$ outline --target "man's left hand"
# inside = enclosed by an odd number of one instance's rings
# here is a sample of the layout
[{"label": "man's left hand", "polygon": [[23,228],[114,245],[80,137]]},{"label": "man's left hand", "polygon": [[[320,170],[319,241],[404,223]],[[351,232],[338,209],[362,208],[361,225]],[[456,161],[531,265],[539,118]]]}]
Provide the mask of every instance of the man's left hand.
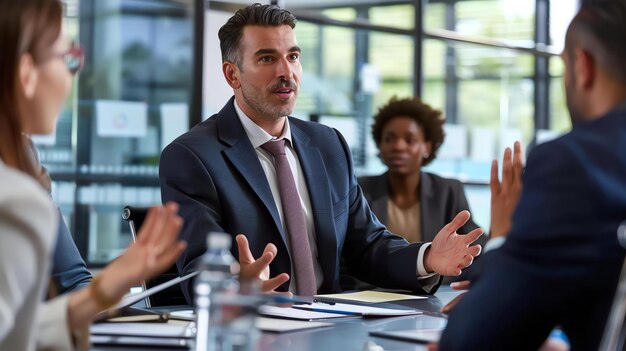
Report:
[{"label": "man's left hand", "polygon": [[464,225],[469,220],[470,216],[469,211],[461,211],[453,220],[441,229],[426,252],[424,262],[425,269],[429,272],[435,272],[442,275],[449,276],[456,276],[460,275],[463,269],[469,267],[472,263],[474,258],[480,254],[481,250],[481,245],[468,246],[482,235],[483,230],[478,228],[465,235],[460,235],[455,232]]},{"label": "man's left hand", "polygon": [[[255,279],[259,279],[262,292],[272,292],[281,285],[289,280],[289,275],[284,272],[270,279],[270,270],[269,266],[272,261],[277,255],[277,249],[275,245],[271,243],[267,244],[261,257],[255,258],[250,250],[248,241],[244,234],[240,234],[236,236],[236,241],[238,246],[239,256],[240,270],[239,274],[240,280]],[[289,292],[281,293],[291,295]]]}]

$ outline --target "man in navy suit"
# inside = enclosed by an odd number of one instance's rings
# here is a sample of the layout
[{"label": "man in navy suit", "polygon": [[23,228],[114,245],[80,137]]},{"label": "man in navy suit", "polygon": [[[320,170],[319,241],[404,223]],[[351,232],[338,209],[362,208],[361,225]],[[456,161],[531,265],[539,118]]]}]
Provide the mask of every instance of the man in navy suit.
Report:
[{"label": "man in navy suit", "polygon": [[[291,13],[275,6],[255,4],[237,12],[219,31],[224,76],[235,93],[221,111],[172,142],[161,154],[160,175],[163,202],[174,201],[180,204],[180,215],[186,220],[181,236],[189,245],[176,264],[182,275],[194,270],[196,262],[206,249],[206,234],[211,231],[221,231],[236,235],[237,248],[233,251],[239,258],[242,277],[257,277],[263,280],[263,290],[296,291],[293,280],[305,279],[314,283],[316,292],[339,292],[339,259],[343,256],[359,278],[378,286],[410,290],[421,293],[433,293],[439,285],[441,275],[458,275],[480,253],[480,246],[468,246],[483,233],[479,228],[464,236],[455,232],[470,218],[467,211],[462,212],[430,243],[409,244],[403,239],[388,232],[371,211],[354,177],[350,150],[339,132],[323,125],[288,117],[294,109],[302,71],[299,59],[300,51],[293,30],[296,19]],[[261,147],[265,142],[286,140],[286,153],[306,222],[306,234],[313,265],[310,276],[294,275],[288,232],[285,228],[284,210],[281,201],[273,156]],[[193,294],[188,284],[183,289],[190,302]]]},{"label": "man in navy suit", "polygon": [[529,155],[523,178],[523,188],[506,242],[499,249],[488,251],[477,264],[481,274],[472,281],[470,290],[451,311],[447,327],[439,345],[439,350],[536,350],[556,326],[560,326],[570,340],[572,350],[597,350],[612,302],[625,253],[617,241],[616,230],[626,217],[626,2],[622,0],[598,0],[584,3],[569,27],[562,56],[565,64],[565,87],[573,128],[571,132],[555,140],[536,147]]}]

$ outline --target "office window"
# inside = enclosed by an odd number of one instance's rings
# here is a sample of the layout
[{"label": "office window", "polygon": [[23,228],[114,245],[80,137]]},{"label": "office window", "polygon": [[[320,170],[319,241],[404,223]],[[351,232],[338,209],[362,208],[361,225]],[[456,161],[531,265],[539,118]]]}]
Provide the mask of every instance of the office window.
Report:
[{"label": "office window", "polygon": [[415,83],[413,71],[413,63],[414,39],[410,37],[384,33],[371,33],[369,37],[369,63],[375,67],[380,76],[380,86],[374,95],[375,97],[373,102],[374,110],[383,105],[393,96],[405,97],[413,95],[413,84]]},{"label": "office window", "polygon": [[429,0],[426,6],[425,29],[441,29],[452,30],[467,36],[482,36],[494,39],[503,39],[520,44],[531,44],[533,40],[534,30],[535,0],[485,0],[451,1]]},{"label": "office window", "polygon": [[550,74],[551,78],[550,89],[550,130],[558,134],[565,133],[571,129],[571,122],[567,108],[565,93],[565,88],[563,83],[564,65],[561,58],[553,58],[550,62]]},{"label": "office window", "polygon": [[376,6],[369,8],[368,14],[369,22],[373,25],[378,25],[388,27],[395,27],[409,30],[414,28],[415,16],[415,9],[413,4],[403,4],[399,5]]},{"label": "office window", "polygon": [[53,182],[53,198],[60,207],[82,255],[90,266],[105,264],[119,254],[131,239],[127,224],[120,219],[123,205],[150,206],[161,202],[157,170],[162,146],[175,136],[187,130],[189,122],[188,107],[191,83],[194,78],[192,72],[193,42],[192,38],[193,18],[192,4],[166,0],[123,0],[114,2],[90,0],[65,0],[64,29],[69,36],[80,41],[86,52],[85,68],[74,82],[74,89],[60,116],[56,135],[36,138],[42,162],[50,171]]},{"label": "office window", "polygon": [[354,79],[354,46],[347,44],[354,40],[355,31],[351,29],[328,26],[321,26],[299,21],[295,32],[302,51],[300,59],[303,69],[303,75],[295,114],[299,117],[308,119],[310,114],[323,114],[350,115],[354,109],[353,101],[354,89],[353,83]]},{"label": "office window", "polygon": [[[370,137],[372,117],[376,110],[395,95],[402,97],[412,96],[415,83],[414,74],[414,60],[413,56],[415,39],[410,35],[397,35],[381,31],[347,28],[331,25],[321,25],[301,19],[295,29],[298,41],[303,50],[301,57],[303,76],[299,98],[294,115],[304,119],[312,118],[337,128],[346,138],[352,149],[355,165],[359,173],[370,173],[382,170],[382,166],[376,156],[377,151]],[[342,9],[324,10],[324,14]],[[412,25],[413,19],[409,17],[404,18]],[[391,10],[386,5],[381,10]]]},{"label": "office window", "polygon": [[[563,83],[564,67],[563,60],[559,57],[554,57],[550,59],[549,73],[550,75],[550,89],[549,93],[550,109],[550,132],[554,133],[553,136],[563,134],[571,129],[571,123],[565,97],[565,91]],[[550,43],[558,53],[563,51],[565,35],[569,23],[578,9],[578,1],[550,1]]]},{"label": "office window", "polygon": [[[532,56],[524,55],[505,49],[500,49],[467,44],[452,44],[434,40],[427,40],[424,46],[424,74],[425,78],[423,99],[432,106],[443,110],[448,123],[454,125],[448,134],[461,133],[465,142],[450,141],[454,146],[447,146],[440,158],[429,167],[440,171],[446,175],[476,182],[487,182],[489,175],[489,162],[499,155],[503,147],[510,146],[515,138],[527,144],[532,140],[534,131],[533,118],[533,105]],[[479,137],[486,140],[473,140]],[[482,147],[475,143],[486,144]]]}]

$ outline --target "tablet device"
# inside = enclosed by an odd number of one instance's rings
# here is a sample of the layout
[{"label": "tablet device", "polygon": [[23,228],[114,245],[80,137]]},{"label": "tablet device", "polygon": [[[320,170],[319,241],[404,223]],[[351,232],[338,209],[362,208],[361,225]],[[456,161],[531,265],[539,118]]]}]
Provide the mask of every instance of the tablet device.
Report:
[{"label": "tablet device", "polygon": [[94,320],[100,320],[115,316],[117,316],[121,311],[127,307],[131,306],[140,301],[152,295],[169,287],[187,280],[197,275],[200,271],[196,271],[188,274],[184,276],[175,278],[163,283],[148,289],[142,292],[133,294],[126,295],[118,304],[105,311],[101,312]]},{"label": "tablet device", "polygon": [[404,341],[414,342],[421,343],[434,343],[438,342],[440,338],[444,328],[435,328],[433,329],[415,329],[411,330],[391,331],[373,331],[369,333],[372,336],[388,338]]}]

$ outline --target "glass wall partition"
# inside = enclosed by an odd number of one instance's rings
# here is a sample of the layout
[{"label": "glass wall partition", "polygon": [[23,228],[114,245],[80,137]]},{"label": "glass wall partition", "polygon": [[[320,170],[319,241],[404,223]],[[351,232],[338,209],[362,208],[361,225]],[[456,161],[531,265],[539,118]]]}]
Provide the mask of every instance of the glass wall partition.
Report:
[{"label": "glass wall partition", "polygon": [[[382,173],[386,168],[377,157],[377,150],[370,136],[373,113],[392,96],[405,97],[419,95],[426,102],[445,112],[447,137],[438,157],[426,170],[464,181],[468,186],[468,195],[478,223],[486,227],[489,221],[489,166],[492,159],[500,156],[504,147],[512,145],[514,140],[520,140],[526,150],[538,143],[554,137],[568,128],[568,119],[561,86],[562,67],[557,57],[560,49],[553,41],[562,35],[569,20],[554,20],[566,7],[575,12],[576,6],[567,6],[546,0],[414,0],[385,1],[365,0],[323,0],[314,2],[302,0],[287,0],[276,2],[293,12],[299,20],[295,33],[303,50],[301,57],[304,72],[299,100],[295,112],[296,117],[311,119],[334,126],[343,133],[351,146],[358,175]],[[232,11],[251,2],[237,1]],[[225,9],[227,6],[209,5],[210,9]],[[207,79],[224,80],[218,73]]]},{"label": "glass wall partition", "polygon": [[[566,26],[577,7],[575,2],[540,0],[285,0],[276,2],[299,17],[296,33],[302,51],[303,78],[295,116],[331,125],[342,131],[352,148],[358,175],[383,173],[384,169],[370,135],[373,113],[391,97],[421,96],[424,101],[445,112],[447,137],[438,158],[427,170],[464,181],[476,221],[485,227],[489,221],[489,162],[514,140],[522,140],[526,149],[569,130],[570,126],[562,85],[563,67],[559,58]],[[129,240],[128,229],[119,216],[123,204],[145,206],[160,202],[157,170],[159,155],[164,145],[198,121],[218,111],[232,94],[222,75],[217,30],[238,9],[256,1],[150,0],[65,0],[65,31],[84,45],[87,53],[86,67],[62,113],[55,136],[36,137],[41,157],[53,176],[53,195],[71,226],[80,250],[90,264],[101,264],[116,256]],[[204,115],[189,102],[203,100]],[[197,35],[199,26],[205,38]]]},{"label": "glass wall partition", "polygon": [[86,54],[85,67],[75,82],[73,94],[61,114],[55,135],[35,137],[43,164],[49,169],[53,182],[53,198],[59,204],[82,255],[90,266],[98,266],[116,257],[131,239],[127,224],[121,220],[121,211],[125,205],[148,206],[161,203],[158,175],[159,156],[164,145],[189,128],[189,106],[192,91],[194,47],[193,34],[193,1],[153,0],[69,1],[65,2],[65,31],[84,46]]}]

